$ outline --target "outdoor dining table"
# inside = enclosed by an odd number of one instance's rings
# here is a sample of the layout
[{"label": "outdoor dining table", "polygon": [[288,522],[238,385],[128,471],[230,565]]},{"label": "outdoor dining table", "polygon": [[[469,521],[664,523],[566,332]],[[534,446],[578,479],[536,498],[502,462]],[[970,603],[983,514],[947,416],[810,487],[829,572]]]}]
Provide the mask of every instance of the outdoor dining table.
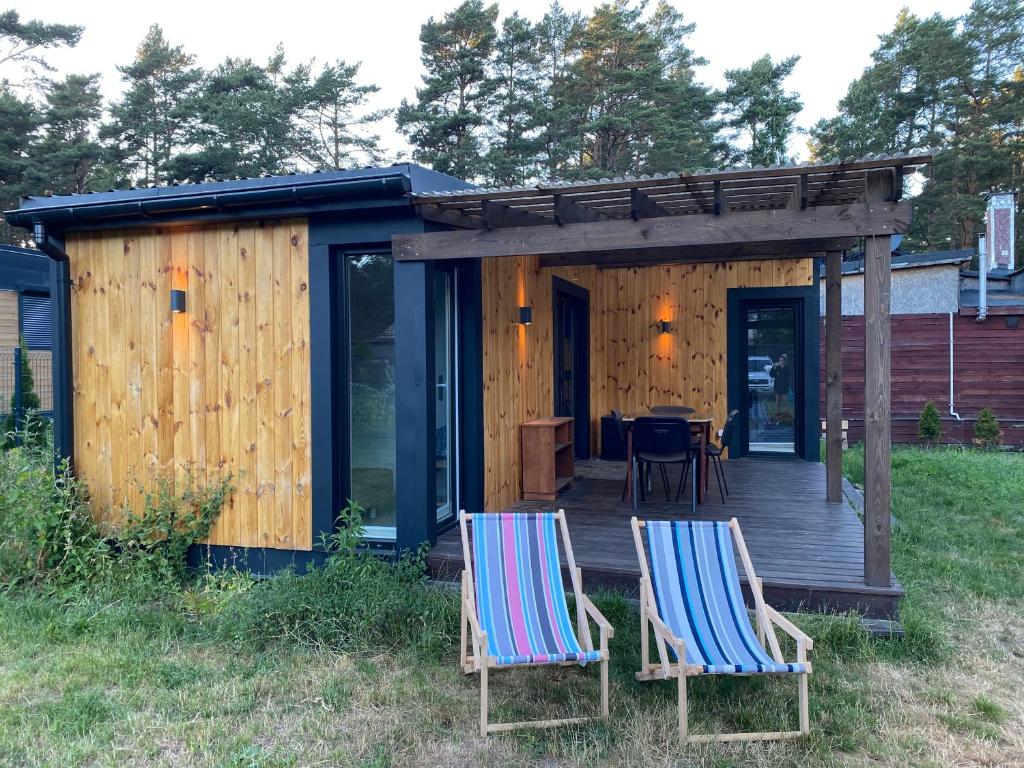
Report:
[{"label": "outdoor dining table", "polygon": [[[708,487],[708,461],[706,453],[706,446],[710,440],[712,421],[712,416],[699,412],[683,416],[690,424],[691,436],[696,439],[699,479],[697,483],[697,502],[702,504]],[[622,415],[622,420],[626,428],[627,467],[632,467],[633,456],[632,425],[634,420],[639,417],[673,418],[647,410]],[[631,469],[627,473],[626,498],[632,498],[632,490],[633,474]]]}]

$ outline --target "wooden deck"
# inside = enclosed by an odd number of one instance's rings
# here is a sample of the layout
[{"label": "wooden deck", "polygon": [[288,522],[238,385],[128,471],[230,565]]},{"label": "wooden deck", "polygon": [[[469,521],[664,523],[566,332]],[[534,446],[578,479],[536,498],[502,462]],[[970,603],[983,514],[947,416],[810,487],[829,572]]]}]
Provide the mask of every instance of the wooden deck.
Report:
[{"label": "wooden deck", "polygon": [[[784,459],[746,458],[725,462],[730,492],[723,505],[713,474],[705,502],[697,508],[701,519],[738,519],[769,603],[786,610],[860,611],[869,618],[896,618],[899,598],[904,594],[895,577],[891,588],[868,587],[864,584],[863,527],[850,501],[829,504],[825,500],[825,464]],[[639,570],[629,525],[630,503],[620,501],[625,463],[591,461],[577,463],[575,484],[554,503],[518,501],[511,510],[565,509],[576,560],[588,588],[601,587],[636,591]],[[456,579],[463,563],[457,526],[442,534],[427,559],[436,578]],[[667,519],[690,515],[687,491],[678,503],[665,503],[660,478],[655,474],[653,491],[640,506],[640,518]],[[678,480],[678,474],[670,470],[670,480]],[[857,493],[847,485],[848,494]]]}]

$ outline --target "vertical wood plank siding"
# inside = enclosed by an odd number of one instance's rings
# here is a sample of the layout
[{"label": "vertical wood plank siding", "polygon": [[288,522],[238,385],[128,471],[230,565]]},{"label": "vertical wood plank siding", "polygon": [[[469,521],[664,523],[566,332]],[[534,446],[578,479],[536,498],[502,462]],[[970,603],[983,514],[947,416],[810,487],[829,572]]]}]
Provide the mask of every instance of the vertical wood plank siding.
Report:
[{"label": "vertical wood plank siding", "polygon": [[[726,419],[726,297],[728,288],[813,285],[814,259],[693,264],[599,270],[593,266],[539,268],[536,257],[486,258],[482,263],[485,508],[491,511],[502,509],[520,498],[520,423],[553,413],[552,276],[561,277],[590,291],[590,430],[592,451],[599,452],[599,419],[613,408],[628,412],[656,404],[689,405],[712,412],[718,429]],[[532,325],[525,327],[517,323],[517,306],[532,306]],[[663,335],[658,329],[659,320],[669,320],[673,331]]]},{"label": "vertical wood plank siding", "polygon": [[[307,227],[305,219],[70,235],[66,247],[71,258],[76,469],[92,493],[94,515],[115,525],[128,507],[137,510],[158,473],[182,474],[189,468],[199,483],[232,473],[236,489],[208,539],[214,544],[308,550],[312,545],[310,481],[309,330]],[[187,312],[172,316],[169,305],[171,288],[187,290]]]}]

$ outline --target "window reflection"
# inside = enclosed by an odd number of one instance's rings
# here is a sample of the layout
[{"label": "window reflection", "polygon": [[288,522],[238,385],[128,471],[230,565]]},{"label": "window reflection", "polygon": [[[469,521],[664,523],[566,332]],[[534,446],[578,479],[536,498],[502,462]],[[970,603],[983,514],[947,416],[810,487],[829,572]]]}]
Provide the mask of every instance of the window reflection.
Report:
[{"label": "window reflection", "polygon": [[349,325],[350,432],[351,499],[364,508],[364,523],[368,535],[375,538],[394,538],[396,514],[395,474],[396,456],[395,411],[395,357],[393,271],[391,256],[381,254],[363,254],[347,258]]}]

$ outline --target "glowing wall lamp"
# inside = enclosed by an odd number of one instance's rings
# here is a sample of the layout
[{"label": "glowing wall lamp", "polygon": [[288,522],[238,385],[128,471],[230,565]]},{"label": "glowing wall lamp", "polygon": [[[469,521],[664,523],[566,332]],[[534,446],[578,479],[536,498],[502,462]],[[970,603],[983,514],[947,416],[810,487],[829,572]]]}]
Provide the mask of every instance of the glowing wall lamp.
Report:
[{"label": "glowing wall lamp", "polygon": [[518,309],[518,323],[527,326],[532,324],[532,307],[528,306],[520,306]]},{"label": "glowing wall lamp", "polygon": [[178,289],[172,289],[170,292],[170,304],[171,312],[176,314],[186,312],[186,291]]},{"label": "glowing wall lamp", "polygon": [[659,329],[660,333],[664,334],[672,332],[672,327],[670,321],[666,320],[659,320]]}]

